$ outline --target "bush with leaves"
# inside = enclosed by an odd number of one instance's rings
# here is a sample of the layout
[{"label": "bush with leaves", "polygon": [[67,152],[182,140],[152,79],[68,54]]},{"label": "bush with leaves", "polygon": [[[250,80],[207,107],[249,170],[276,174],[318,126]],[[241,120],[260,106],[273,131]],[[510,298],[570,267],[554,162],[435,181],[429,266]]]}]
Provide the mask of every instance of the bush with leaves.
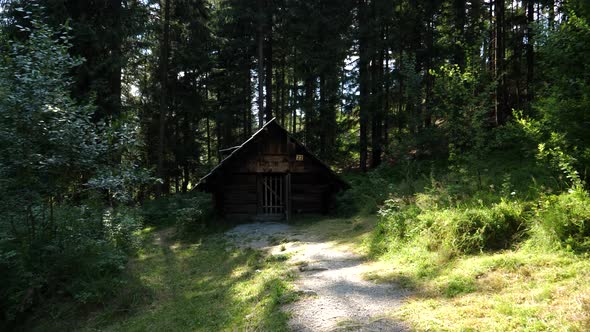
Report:
[{"label": "bush with leaves", "polygon": [[[541,85],[538,99],[534,104],[534,108],[538,115],[540,133],[540,143],[546,143],[548,148],[544,151],[558,158],[551,158],[559,163],[567,159],[567,163],[583,177],[587,177],[590,173],[590,131],[587,126],[590,121],[590,79],[588,75],[590,64],[587,60],[590,55],[590,21],[570,11],[568,20],[561,25],[559,29],[548,34],[539,49],[540,68],[542,68],[541,75],[546,84]],[[563,168],[563,164],[558,167]],[[571,170],[566,171],[571,174]]]},{"label": "bush with leaves", "polygon": [[[57,31],[44,24],[38,12],[42,10],[37,6],[34,12],[19,7],[15,9],[30,18],[30,24],[19,27],[23,40],[9,41],[0,47],[8,51],[0,59],[0,196],[0,271],[0,322],[14,322],[32,307],[46,297],[60,295],[69,297],[84,303],[98,301],[116,292],[117,276],[124,267],[128,255],[134,248],[134,232],[141,223],[140,218],[130,210],[121,207],[113,209],[105,204],[105,188],[99,180],[115,151],[107,133],[112,132],[106,125],[93,123],[92,116],[95,108],[90,104],[81,104],[73,100],[69,93],[71,81],[68,74],[83,61],[70,56],[67,29]],[[125,191],[125,186],[112,186]]]},{"label": "bush with leaves", "polygon": [[558,246],[571,250],[578,251],[590,251],[590,195],[582,187],[578,186],[564,193],[557,195],[551,195],[542,199],[540,208],[537,212],[537,217],[544,230]]},{"label": "bush with leaves", "polygon": [[384,167],[367,173],[357,174],[347,174],[346,179],[353,187],[339,194],[336,199],[336,206],[335,213],[340,216],[351,216],[358,213],[366,215],[376,213],[383,202],[387,199],[388,195],[392,190],[392,183],[388,181],[384,176],[380,174],[385,169]]},{"label": "bush with leaves", "polygon": [[143,217],[148,224],[158,226],[175,226],[180,233],[191,232],[203,232],[214,218],[213,205],[211,195],[198,192],[192,192],[185,194],[178,194],[159,198],[145,203],[142,209],[142,213]]}]

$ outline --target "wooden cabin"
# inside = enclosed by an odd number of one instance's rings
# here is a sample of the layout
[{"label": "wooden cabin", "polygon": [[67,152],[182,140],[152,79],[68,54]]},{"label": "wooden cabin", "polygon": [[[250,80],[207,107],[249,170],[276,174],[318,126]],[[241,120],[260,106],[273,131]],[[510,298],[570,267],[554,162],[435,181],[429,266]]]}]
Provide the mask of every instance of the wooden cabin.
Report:
[{"label": "wooden cabin", "polygon": [[310,152],[273,119],[267,123],[242,145],[226,150],[229,154],[208,174],[202,178],[196,188],[202,191],[212,193],[217,213],[228,218],[253,218],[267,220],[289,219],[292,214],[324,214],[333,206],[335,193],[350,187],[339,176]]}]

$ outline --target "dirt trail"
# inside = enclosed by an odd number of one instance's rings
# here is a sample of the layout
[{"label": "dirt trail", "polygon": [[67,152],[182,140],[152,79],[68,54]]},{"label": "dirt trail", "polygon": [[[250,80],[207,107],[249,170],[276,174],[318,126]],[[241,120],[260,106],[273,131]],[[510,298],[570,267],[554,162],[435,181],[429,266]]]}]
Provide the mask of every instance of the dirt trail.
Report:
[{"label": "dirt trail", "polygon": [[267,250],[274,254],[287,253],[292,255],[288,262],[298,269],[300,276],[296,282],[296,287],[302,295],[298,301],[284,306],[284,309],[293,313],[289,324],[293,331],[408,331],[404,326],[385,317],[387,313],[393,311],[400,305],[406,292],[391,284],[377,284],[363,279],[362,274],[369,268],[358,256],[342,249],[314,234],[302,229],[279,223],[253,223],[238,226],[225,234],[238,246]]}]

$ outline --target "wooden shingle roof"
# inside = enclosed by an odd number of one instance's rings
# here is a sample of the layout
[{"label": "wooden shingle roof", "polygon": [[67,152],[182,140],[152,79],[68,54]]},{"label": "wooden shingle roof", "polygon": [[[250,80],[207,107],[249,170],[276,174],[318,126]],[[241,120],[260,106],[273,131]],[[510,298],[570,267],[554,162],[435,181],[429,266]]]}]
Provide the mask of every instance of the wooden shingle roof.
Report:
[{"label": "wooden shingle roof", "polygon": [[196,187],[198,188],[206,183],[208,179],[214,176],[218,172],[227,164],[233,160],[244,150],[255,141],[257,137],[261,135],[268,127],[276,127],[288,137],[291,142],[295,143],[297,147],[301,148],[304,152],[309,157],[328,172],[333,177],[334,181],[340,184],[344,189],[350,188],[350,185],[345,181],[328,166],[312,153],[301,143],[297,140],[284,128],[273,118],[265,124],[249,138],[240,145],[231,148],[232,152],[226,157],[206,175],[200,179]]}]

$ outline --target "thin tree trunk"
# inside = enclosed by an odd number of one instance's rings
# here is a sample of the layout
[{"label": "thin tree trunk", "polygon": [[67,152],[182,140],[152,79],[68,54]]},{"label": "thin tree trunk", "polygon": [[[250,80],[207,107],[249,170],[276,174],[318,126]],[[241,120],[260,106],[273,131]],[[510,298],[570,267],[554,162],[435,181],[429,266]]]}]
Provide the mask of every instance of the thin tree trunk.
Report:
[{"label": "thin tree trunk", "polygon": [[165,124],[167,115],[168,103],[168,73],[169,35],[170,7],[169,0],[164,0],[163,9],[164,9],[163,36],[161,48],[160,68],[161,82],[160,108],[159,119],[159,132],[158,141],[157,164],[157,171],[158,177],[164,182],[157,186],[156,195],[158,197],[165,191],[166,176],[164,168],[164,153],[165,131]]},{"label": "thin tree trunk", "polygon": [[[388,133],[390,124],[389,122],[390,118],[390,80],[391,78],[389,72],[389,52],[390,50],[388,45],[385,49],[385,67],[383,76],[385,81],[384,110],[384,121],[383,136],[384,144],[387,145],[388,143],[389,137]],[[386,24],[385,30],[386,42],[386,46],[389,42],[388,37],[389,32],[389,28]]]},{"label": "thin tree trunk", "polygon": [[534,35],[533,31],[534,17],[534,4],[533,0],[527,0],[527,53],[526,51],[527,57],[527,109],[530,109],[531,104],[534,99],[534,88],[533,84],[534,74]]},{"label": "thin tree trunk", "polygon": [[[402,73],[403,71],[403,49],[400,48],[399,55],[399,63],[398,67],[399,77],[399,88],[398,92],[399,96],[398,105],[397,124],[399,133],[401,133],[403,126],[403,111],[404,99],[403,95],[404,91],[404,78]],[[398,139],[400,139],[401,135],[398,135]]]},{"label": "thin tree trunk", "polygon": [[[266,26],[266,30],[264,34],[268,35],[267,38],[265,51],[266,55],[266,73],[265,77],[266,97],[265,120],[270,121],[273,117],[273,86],[272,81],[273,75],[272,42],[273,44],[272,31],[272,19],[269,19],[270,25]],[[267,8],[268,11],[268,5]],[[270,14],[267,15],[270,16]]]},{"label": "thin tree trunk", "polygon": [[[211,137],[210,116],[210,110],[206,110],[206,134],[207,154],[207,160],[208,164],[211,164],[212,153],[211,152]],[[207,96],[207,92],[205,92],[206,97]],[[207,91],[207,88],[205,88],[205,91]]]},{"label": "thin tree trunk", "polygon": [[305,81],[305,97],[304,108],[305,126],[304,130],[305,138],[305,143],[309,148],[314,148],[314,144],[313,139],[315,132],[313,124],[314,122],[314,112],[315,90],[316,86],[315,81],[315,77],[312,76],[311,71],[308,71],[308,76]]},{"label": "thin tree trunk", "polygon": [[555,1],[551,0],[549,1],[548,2],[548,7],[549,11],[548,16],[548,21],[550,30],[554,30],[555,24]]},{"label": "thin tree trunk", "polygon": [[287,85],[286,70],[287,62],[286,58],[283,58],[281,73],[281,86],[280,95],[281,105],[280,103],[281,111],[281,126],[285,126],[286,115],[287,103],[286,99]]},{"label": "thin tree trunk", "polygon": [[369,57],[367,41],[367,15],[366,0],[358,0],[358,6],[359,44],[359,99],[359,125],[360,129],[359,144],[359,151],[360,155],[359,166],[362,171],[366,171],[367,165],[367,151],[368,141],[367,132],[369,100],[369,73],[368,69],[369,63]]},{"label": "thin tree trunk", "polygon": [[[425,70],[425,96],[423,104],[424,127],[427,128],[431,127],[432,121],[431,102],[431,98],[432,92],[434,85],[434,76],[430,74],[430,70],[433,69],[433,55],[432,51],[434,47],[434,30],[434,17],[430,16],[428,23],[427,34],[426,40],[427,48],[430,51],[426,57]],[[465,59],[463,51],[460,58],[464,66]]]},{"label": "thin tree trunk", "polygon": [[[372,142],[372,146],[371,167],[374,168],[381,164],[382,144],[383,101],[382,80],[384,57],[384,52],[382,40],[385,31],[383,30],[376,36],[379,36],[379,42],[375,43],[375,52],[372,66],[373,104],[373,112],[371,136]],[[379,51],[377,54],[377,48]]]},{"label": "thin tree trunk", "polygon": [[[297,112],[296,112],[298,104],[298,91],[299,89],[298,84],[298,80],[296,74],[295,68],[293,68],[293,85],[292,90],[293,88],[292,105],[292,134],[296,133],[297,129]],[[296,62],[295,59],[294,62]]]},{"label": "thin tree trunk", "polygon": [[110,98],[112,98],[111,107],[111,116],[118,116],[121,111],[121,104],[122,82],[121,78],[122,72],[122,37],[123,35],[121,18],[122,10],[121,0],[109,0],[110,8],[109,12],[110,12],[112,16],[114,28],[116,29],[116,33],[112,34],[111,59],[115,60],[114,64],[111,65],[112,71],[109,79],[111,94]]},{"label": "thin tree trunk", "polygon": [[504,26],[505,22],[504,18],[505,12],[504,0],[495,0],[496,9],[495,7],[496,27],[496,42],[495,49],[496,57],[495,66],[496,64],[495,73],[497,82],[496,95],[496,125],[500,125],[504,123],[506,112],[506,97],[505,74],[505,51]]},{"label": "thin tree trunk", "polygon": [[460,69],[465,67],[465,55],[463,42],[465,38],[466,8],[465,9],[466,3],[464,0],[454,0],[455,20],[455,36],[456,42],[454,48],[454,59],[455,63],[459,65]]},{"label": "thin tree trunk", "polygon": [[188,189],[188,185],[190,178],[190,169],[188,165],[189,164],[185,164],[183,169],[183,173],[182,192],[185,193],[186,193]]},{"label": "thin tree trunk", "polygon": [[252,108],[251,99],[252,95],[251,88],[252,88],[251,83],[251,78],[252,80],[250,68],[248,68],[246,76],[247,80],[246,91],[245,98],[246,96],[245,104],[246,102],[246,127],[247,137],[250,137],[252,134]]},{"label": "thin tree trunk", "polygon": [[327,98],[326,75],[323,71],[319,76],[320,97],[319,100],[320,103],[319,108],[319,158],[326,160],[326,149],[327,145],[326,136],[327,133],[326,126],[327,125],[326,120],[328,110],[327,109]]},{"label": "thin tree trunk", "polygon": [[263,14],[264,10],[264,0],[257,0],[258,8],[258,25],[257,29],[258,49],[258,62],[257,66],[258,84],[258,120],[259,128],[264,125],[264,18]]}]

